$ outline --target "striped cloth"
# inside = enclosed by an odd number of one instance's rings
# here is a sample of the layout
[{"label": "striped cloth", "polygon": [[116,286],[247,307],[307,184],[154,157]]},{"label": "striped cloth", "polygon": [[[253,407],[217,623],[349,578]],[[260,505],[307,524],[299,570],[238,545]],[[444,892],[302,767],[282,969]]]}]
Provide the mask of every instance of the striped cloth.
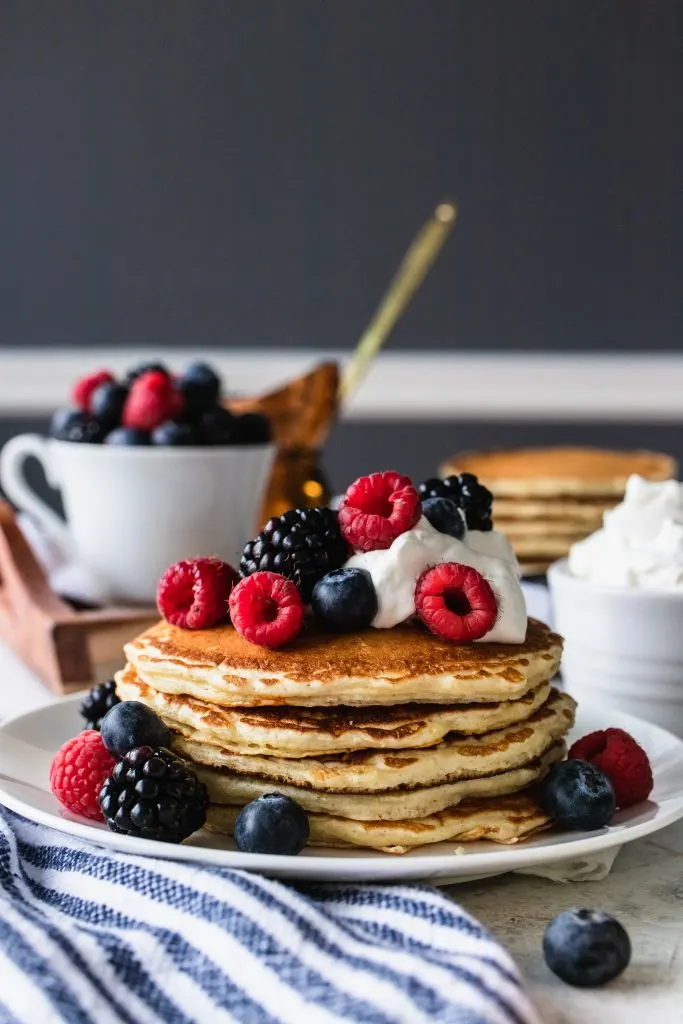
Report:
[{"label": "striped cloth", "polygon": [[242,1024],[337,1024],[342,1021],[366,1024],[539,1024],[511,958],[472,917],[437,891],[421,887],[364,885],[292,886],[241,872],[119,854],[76,841],[0,809],[0,1024],[176,1024],[238,1022]]}]

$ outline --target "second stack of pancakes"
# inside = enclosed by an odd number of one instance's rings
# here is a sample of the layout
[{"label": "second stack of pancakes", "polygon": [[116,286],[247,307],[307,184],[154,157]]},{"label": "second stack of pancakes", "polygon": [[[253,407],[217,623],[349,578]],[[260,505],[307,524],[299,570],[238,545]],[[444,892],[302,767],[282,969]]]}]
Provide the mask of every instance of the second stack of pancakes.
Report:
[{"label": "second stack of pancakes", "polygon": [[128,663],[116,678],[119,697],[149,704],[172,729],[174,749],[191,762],[210,793],[209,828],[230,834],[241,806],[265,793],[280,792],[294,798],[309,814],[312,844],[331,846],[360,846],[399,852],[437,841],[489,838],[510,844],[549,824],[535,797],[533,786],[566,751],[564,738],[573,721],[574,701],[550,687],[561,658],[562,640],[541,623],[530,620],[525,644],[513,645],[483,643],[464,647],[444,642],[413,625],[340,636],[307,631],[286,650],[271,651],[248,644],[229,624],[194,633],[160,622],[125,647]]},{"label": "second stack of pancakes", "polygon": [[666,454],[646,451],[625,451],[572,447],[547,447],[468,452],[454,456],[442,469],[444,474],[474,473],[494,494],[495,526],[508,536],[517,555],[522,576],[542,575],[554,560],[566,556],[572,544],[583,539],[601,527],[604,513],[618,504],[623,498],[628,477],[637,474],[649,480],[663,480],[677,476],[677,462]]}]

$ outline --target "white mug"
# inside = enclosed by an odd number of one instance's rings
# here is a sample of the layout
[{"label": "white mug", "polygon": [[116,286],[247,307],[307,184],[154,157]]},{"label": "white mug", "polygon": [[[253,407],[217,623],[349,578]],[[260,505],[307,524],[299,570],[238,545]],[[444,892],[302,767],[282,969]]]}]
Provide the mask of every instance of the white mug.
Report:
[{"label": "white mug", "polygon": [[[13,503],[33,516],[46,533],[72,559],[87,572],[95,590],[94,599],[154,603],[157,584],[165,569],[178,560],[199,556],[216,556],[236,566],[245,543],[252,538],[275,450],[273,445],[209,447],[121,447],[52,440],[28,433],[8,440],[0,455],[0,483]],[[49,484],[61,491],[66,523],[26,483],[23,464],[28,456],[35,456],[43,466]]]}]

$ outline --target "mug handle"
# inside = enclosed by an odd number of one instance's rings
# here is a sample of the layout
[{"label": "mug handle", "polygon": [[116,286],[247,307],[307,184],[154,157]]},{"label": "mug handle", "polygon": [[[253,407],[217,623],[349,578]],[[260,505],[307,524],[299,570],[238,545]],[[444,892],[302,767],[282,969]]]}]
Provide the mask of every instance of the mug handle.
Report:
[{"label": "mug handle", "polygon": [[0,453],[0,484],[7,495],[16,506],[32,515],[50,538],[68,552],[71,548],[71,541],[66,523],[27,483],[24,473],[24,463],[27,457],[34,456],[42,466],[49,484],[58,486],[58,481],[53,480],[50,453],[46,439],[37,434],[22,434],[8,440]]}]

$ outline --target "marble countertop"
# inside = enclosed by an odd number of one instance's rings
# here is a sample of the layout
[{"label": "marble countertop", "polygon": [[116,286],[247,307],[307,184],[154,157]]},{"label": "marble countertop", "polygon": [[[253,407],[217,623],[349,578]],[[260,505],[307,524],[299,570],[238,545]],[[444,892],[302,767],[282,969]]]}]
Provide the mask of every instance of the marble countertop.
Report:
[{"label": "marble countertop", "polygon": [[[485,924],[513,954],[526,978],[543,1024],[641,1024],[646,1018],[657,1024],[683,1024],[683,821],[647,839],[630,844],[621,851],[609,875],[601,881],[559,883],[529,876],[511,875],[449,887],[448,893]],[[543,930],[552,917],[561,910],[577,904],[606,910],[619,918],[630,933],[633,947],[633,961],[622,977],[608,987],[597,990],[579,990],[568,987],[553,976],[542,961],[541,944]],[[0,722],[55,699],[11,652],[0,644]]]}]

